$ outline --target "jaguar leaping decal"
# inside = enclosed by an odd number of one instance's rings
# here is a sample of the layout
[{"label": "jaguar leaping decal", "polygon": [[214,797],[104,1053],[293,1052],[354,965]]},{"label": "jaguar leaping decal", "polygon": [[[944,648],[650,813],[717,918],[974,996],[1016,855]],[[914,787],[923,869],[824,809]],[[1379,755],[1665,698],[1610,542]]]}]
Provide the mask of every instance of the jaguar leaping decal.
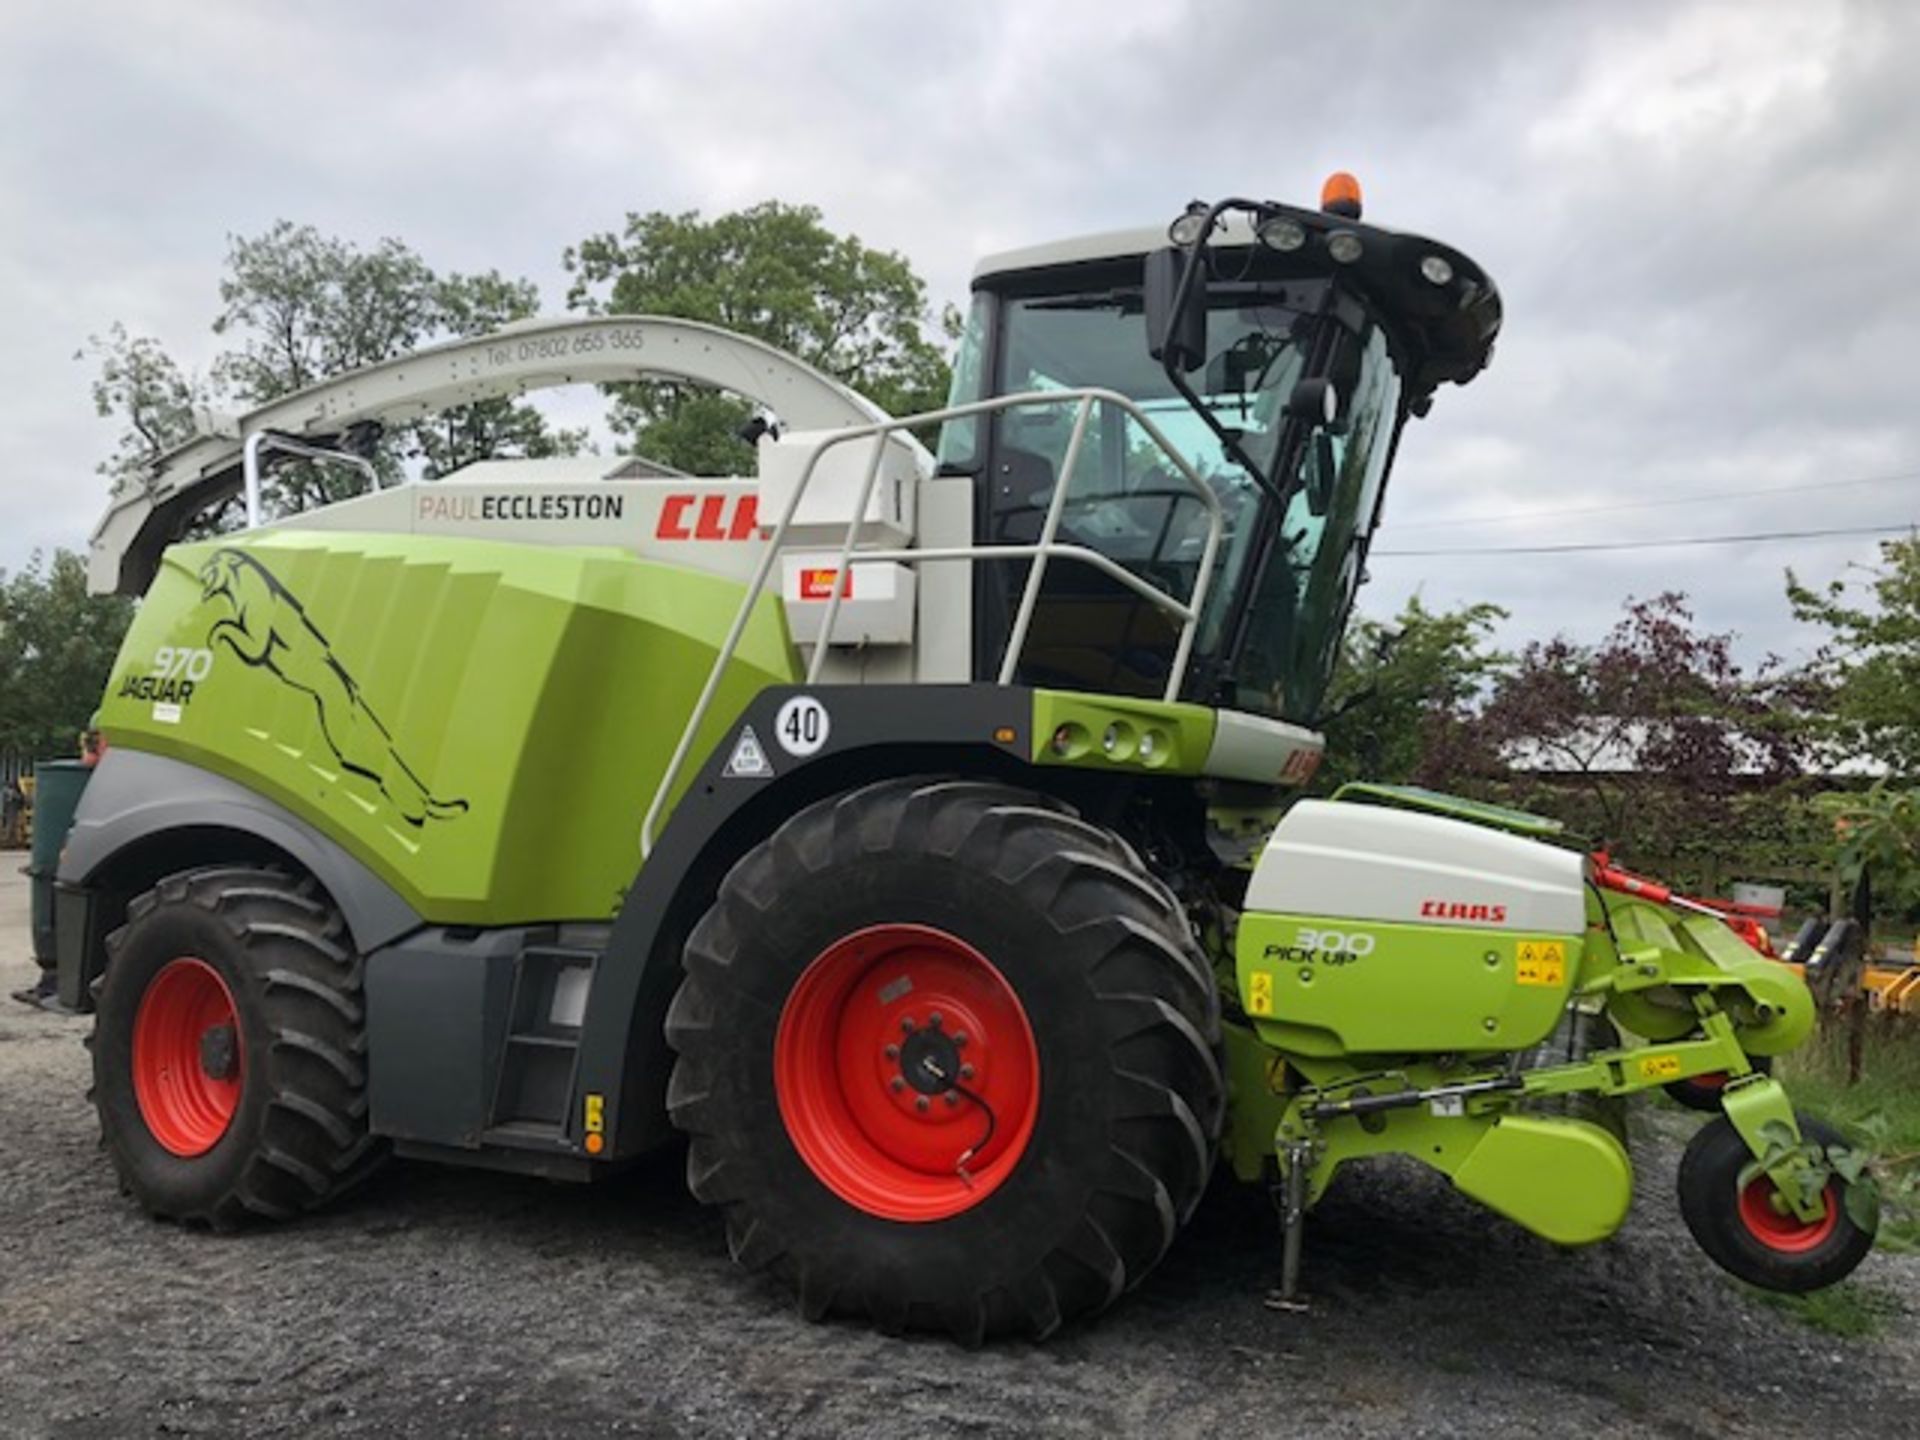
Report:
[{"label": "jaguar leaping decal", "polygon": [[416,827],[461,815],[469,809],[467,800],[439,798],[399,753],[389,731],[367,703],[358,685],[298,600],[262,563],[243,551],[223,547],[200,569],[204,603],[222,603],[229,612],[214,621],[206,636],[208,649],[223,648],[247,666],[267,671],[283,684],[310,696],[322,734],[342,770],[372,782],[405,822]]}]

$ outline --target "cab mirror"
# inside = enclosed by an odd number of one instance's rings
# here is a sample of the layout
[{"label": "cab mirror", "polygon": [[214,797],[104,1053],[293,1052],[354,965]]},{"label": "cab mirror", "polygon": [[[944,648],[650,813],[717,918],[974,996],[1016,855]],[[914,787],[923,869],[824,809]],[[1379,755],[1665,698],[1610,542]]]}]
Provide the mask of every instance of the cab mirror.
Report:
[{"label": "cab mirror", "polygon": [[1204,275],[1197,275],[1178,311],[1174,308],[1182,275],[1188,262],[1188,252],[1176,247],[1167,247],[1147,254],[1144,267],[1143,308],[1150,356],[1167,367],[1190,373],[1205,363],[1207,344],[1207,308]]},{"label": "cab mirror", "polygon": [[1333,429],[1339,416],[1339,395],[1337,387],[1327,378],[1305,378],[1296,383],[1289,396],[1286,413],[1291,417]]}]

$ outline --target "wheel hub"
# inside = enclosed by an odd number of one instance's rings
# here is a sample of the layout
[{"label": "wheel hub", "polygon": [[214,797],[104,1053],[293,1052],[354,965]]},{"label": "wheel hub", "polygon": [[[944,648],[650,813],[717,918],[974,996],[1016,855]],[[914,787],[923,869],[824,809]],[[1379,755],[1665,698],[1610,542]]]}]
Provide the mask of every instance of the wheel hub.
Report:
[{"label": "wheel hub", "polygon": [[952,1038],[939,1030],[930,1027],[914,1031],[900,1047],[899,1072],[909,1086],[924,1096],[938,1096],[952,1091],[961,1074],[960,1050]]},{"label": "wheel hub", "polygon": [[1738,1212],[1749,1233],[1768,1248],[1788,1254],[1802,1253],[1816,1248],[1828,1239],[1837,1228],[1842,1200],[1837,1186],[1829,1185],[1824,1195],[1825,1211],[1819,1220],[1803,1221],[1795,1215],[1769,1179],[1761,1175],[1739,1194]]},{"label": "wheel hub", "polygon": [[207,1028],[200,1037],[199,1058],[202,1073],[209,1079],[221,1081],[234,1079],[238,1072],[237,1032],[232,1024],[219,1024]]},{"label": "wheel hub", "polygon": [[797,1151],[820,1181],[851,1204],[885,1218],[912,1221],[939,1220],[971,1207],[1005,1179],[1023,1154],[1038,1109],[1038,1058],[1024,1009],[1000,971],[968,943],[932,927],[894,923],[858,931],[829,947],[804,971],[783,1008],[775,1043],[775,1081],[782,1117]]},{"label": "wheel hub", "polygon": [[244,1056],[233,995],[217,971],[204,960],[186,955],[164,963],[149,981],[136,1012],[132,1041],[132,1077],[136,1103],[151,1136],[162,1149],[184,1159],[208,1153],[226,1133],[238,1107],[243,1082]]}]

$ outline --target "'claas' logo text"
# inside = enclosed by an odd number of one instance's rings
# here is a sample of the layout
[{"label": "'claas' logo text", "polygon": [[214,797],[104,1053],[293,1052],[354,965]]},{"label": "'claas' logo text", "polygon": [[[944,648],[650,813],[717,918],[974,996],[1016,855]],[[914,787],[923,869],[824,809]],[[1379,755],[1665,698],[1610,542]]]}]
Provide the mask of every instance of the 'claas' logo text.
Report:
[{"label": "'claas' logo text", "polygon": [[1421,902],[1419,913],[1421,917],[1449,920],[1483,921],[1497,924],[1504,923],[1507,917],[1507,909],[1504,905],[1471,903],[1430,899]]},{"label": "'claas' logo text", "polygon": [[654,538],[662,540],[737,541],[749,538],[758,530],[757,497],[751,494],[732,497],[722,494],[671,494],[664,498]]}]

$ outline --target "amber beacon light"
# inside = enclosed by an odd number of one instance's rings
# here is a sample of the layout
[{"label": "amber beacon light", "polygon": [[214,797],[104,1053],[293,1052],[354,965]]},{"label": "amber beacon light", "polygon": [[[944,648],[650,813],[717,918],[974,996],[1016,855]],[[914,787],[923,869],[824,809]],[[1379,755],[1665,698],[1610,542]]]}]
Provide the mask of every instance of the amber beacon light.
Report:
[{"label": "amber beacon light", "polygon": [[1362,195],[1360,183],[1354,175],[1345,171],[1335,171],[1322,184],[1320,207],[1323,212],[1354,220],[1360,219],[1362,214]]}]

